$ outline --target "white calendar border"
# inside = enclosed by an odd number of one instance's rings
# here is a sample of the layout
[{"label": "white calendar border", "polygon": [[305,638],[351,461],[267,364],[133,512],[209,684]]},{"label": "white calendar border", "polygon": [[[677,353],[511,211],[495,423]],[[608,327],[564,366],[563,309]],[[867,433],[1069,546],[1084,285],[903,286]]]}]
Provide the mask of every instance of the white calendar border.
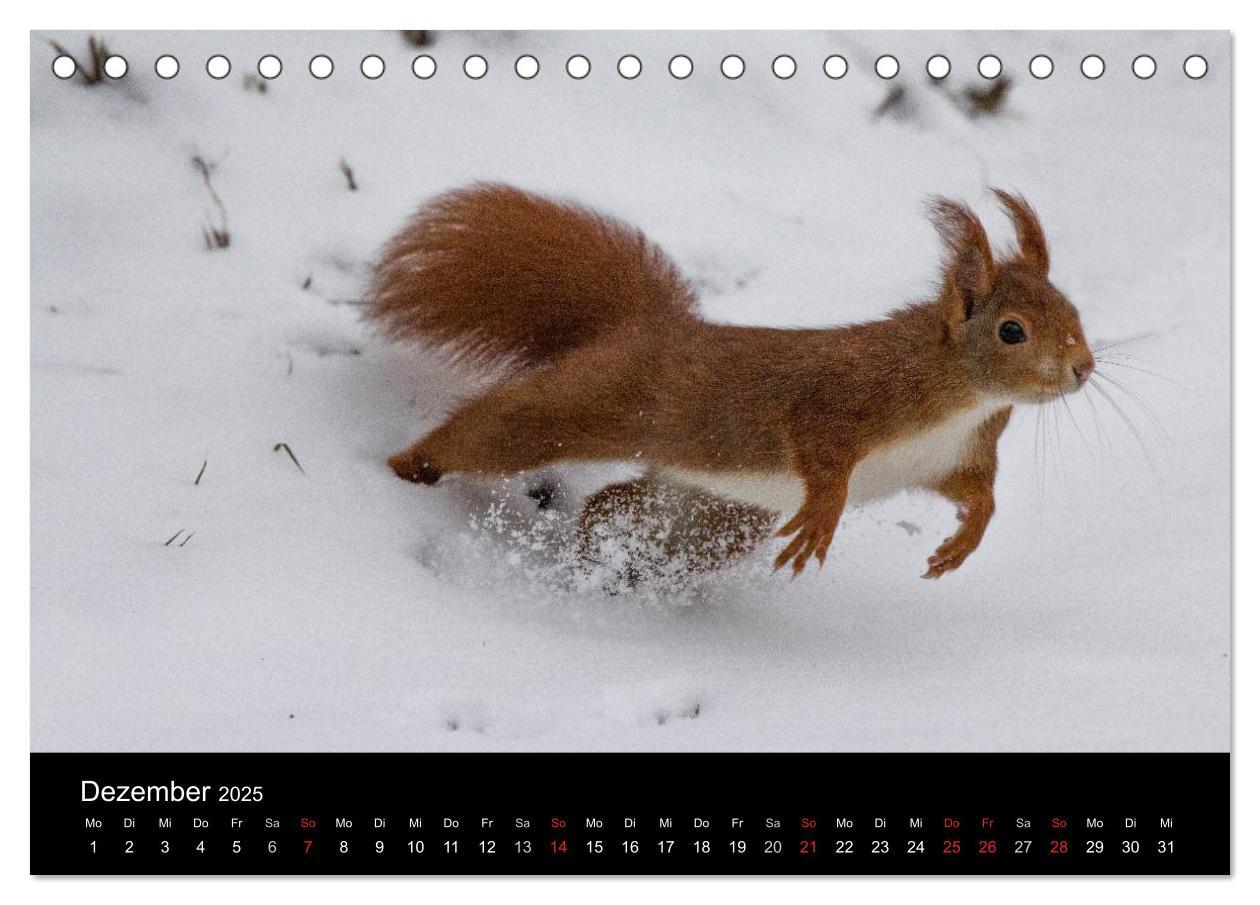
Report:
[{"label": "white calendar border", "polygon": [[[597,900],[602,904],[713,899],[732,904],[790,898],[811,902],[845,897],[939,904],[999,897],[1035,904],[1141,896],[1143,903],[1180,903],[1198,897],[1256,900],[1260,833],[1256,829],[1258,772],[1256,718],[1240,707],[1233,713],[1235,764],[1234,800],[1234,880],[1060,878],[1046,881],[958,878],[586,880],[537,879],[357,880],[214,879],[201,882],[155,879],[65,880],[29,878],[28,812],[22,799],[29,796],[29,308],[29,194],[29,144],[12,125],[29,121],[28,29],[93,26],[119,28],[390,28],[413,23],[432,28],[911,28],[915,29],[1222,28],[1235,31],[1235,159],[1258,159],[1256,100],[1251,17],[1226,0],[1197,0],[1192,4],[1100,4],[1095,0],[1067,0],[1046,4],[991,0],[963,3],[916,0],[866,5],[783,0],[740,8],[728,3],[651,0],[605,4],[574,0],[483,0],[477,3],[360,2],[335,5],[258,4],[255,0],[216,0],[212,3],[117,2],[103,8],[99,0],[62,0],[9,13],[0,35],[5,121],[17,135],[2,145],[3,173],[26,188],[8,187],[0,254],[21,290],[4,299],[0,390],[8,442],[0,446],[5,516],[0,544],[6,589],[2,631],[4,749],[0,754],[0,780],[4,785],[0,845],[7,899],[82,904],[116,898],[134,902],[218,903],[223,897],[274,899],[298,893],[304,905],[321,905],[366,895],[381,901],[431,899],[523,903]],[[1234,696],[1256,710],[1256,667],[1245,639],[1255,638],[1260,584],[1254,572],[1238,571],[1235,586]],[[1255,254],[1236,259],[1234,336],[1257,338],[1260,285]],[[1257,247],[1257,181],[1247,169],[1236,170],[1235,249]],[[1235,452],[1240,462],[1257,459],[1255,408],[1235,405]],[[1256,355],[1235,356],[1235,403],[1260,398]],[[1235,512],[1255,514],[1258,482],[1255,472],[1237,471]],[[1235,550],[1260,548],[1254,520],[1235,518]]]}]

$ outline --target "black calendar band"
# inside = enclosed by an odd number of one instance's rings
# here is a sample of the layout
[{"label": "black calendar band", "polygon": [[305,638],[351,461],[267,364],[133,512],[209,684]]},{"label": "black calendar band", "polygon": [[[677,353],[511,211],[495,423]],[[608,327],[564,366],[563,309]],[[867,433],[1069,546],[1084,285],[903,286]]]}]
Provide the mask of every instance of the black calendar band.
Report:
[{"label": "black calendar band", "polygon": [[1221,753],[1165,754],[145,754],[38,753],[32,755],[32,874],[420,874],[1225,874],[1230,872],[1230,755]]}]

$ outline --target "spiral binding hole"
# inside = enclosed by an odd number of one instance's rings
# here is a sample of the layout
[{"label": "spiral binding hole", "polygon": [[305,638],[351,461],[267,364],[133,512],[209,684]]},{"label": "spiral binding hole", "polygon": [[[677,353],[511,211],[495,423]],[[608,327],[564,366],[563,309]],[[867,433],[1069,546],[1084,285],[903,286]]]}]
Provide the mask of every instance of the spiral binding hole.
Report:
[{"label": "spiral binding hole", "polygon": [[625,79],[630,80],[636,79],[642,73],[642,64],[640,60],[636,55],[628,54],[623,56],[618,60],[617,69],[620,76]]},{"label": "spiral binding hole", "polygon": [[308,65],[309,72],[315,78],[321,80],[329,78],[332,74],[335,68],[332,59],[326,55],[320,54],[311,58]]},{"label": "spiral binding hole", "polygon": [[124,77],[128,70],[128,64],[125,58],[119,55],[111,55],[104,60],[103,69],[107,77],[114,79],[120,79]]},{"label": "spiral binding hole", "polygon": [[939,81],[947,77],[951,70],[951,62],[946,56],[938,54],[929,58],[926,64],[926,70],[929,76],[934,79]]},{"label": "spiral binding hole", "polygon": [[789,55],[784,54],[776,57],[772,63],[772,70],[775,76],[782,80],[790,79],[794,76],[797,67],[794,58]]},{"label": "spiral binding hole", "polygon": [[1001,74],[1003,67],[1002,61],[999,57],[990,54],[980,58],[977,65],[978,72],[984,79],[995,79]]},{"label": "spiral binding hole", "polygon": [[258,73],[262,78],[270,80],[276,78],[281,74],[283,66],[281,61],[277,56],[269,54],[264,56],[258,61],[257,68]]},{"label": "spiral binding hole", "polygon": [[566,63],[566,71],[569,76],[577,81],[586,78],[589,74],[591,70],[591,65],[588,58],[581,54],[577,54],[570,57]]},{"label": "spiral binding hole", "polygon": [[53,60],[52,69],[55,76],[60,79],[69,79],[73,77],[77,70],[77,66],[74,60],[71,56],[63,54],[58,56]]},{"label": "spiral binding hole", "polygon": [[432,78],[436,74],[437,68],[437,64],[434,58],[426,54],[420,54],[412,62],[411,68],[414,76],[420,79],[425,80]]},{"label": "spiral binding hole", "polygon": [[720,65],[720,69],[724,77],[733,80],[742,77],[745,71],[745,64],[743,59],[739,55],[731,54],[723,58]]},{"label": "spiral binding hole", "polygon": [[1095,80],[1101,77],[1105,72],[1106,67],[1104,59],[1094,53],[1083,58],[1080,65],[1081,73],[1088,79]]},{"label": "spiral binding hole", "polygon": [[1054,68],[1053,60],[1048,56],[1043,54],[1034,56],[1030,61],[1029,66],[1030,73],[1035,78],[1042,80],[1048,78],[1053,74]]},{"label": "spiral binding hole", "polygon": [[899,62],[895,56],[886,54],[879,57],[875,63],[875,71],[880,78],[887,79],[891,79],[897,76],[900,68]]},{"label": "spiral binding hole", "polygon": [[824,61],[823,66],[824,74],[829,78],[834,80],[843,78],[847,74],[848,68],[848,63],[845,57],[837,54],[834,54],[827,57]]},{"label": "spiral binding hole", "polygon": [[226,78],[231,70],[231,64],[229,59],[225,55],[217,54],[212,56],[207,60],[206,67],[207,74],[212,78],[219,80]]},{"label": "spiral binding hole", "polygon": [[161,79],[168,80],[173,78],[178,74],[180,67],[178,59],[172,55],[167,54],[158,57],[155,62],[154,67],[156,73]]},{"label": "spiral binding hole", "polygon": [[1136,57],[1132,62],[1132,72],[1138,78],[1144,80],[1151,78],[1156,74],[1157,68],[1156,62],[1151,56],[1143,54]]},{"label": "spiral binding hole", "polygon": [[527,54],[518,57],[515,63],[515,73],[522,79],[528,80],[537,76],[540,70],[540,65],[538,59],[531,55]]}]

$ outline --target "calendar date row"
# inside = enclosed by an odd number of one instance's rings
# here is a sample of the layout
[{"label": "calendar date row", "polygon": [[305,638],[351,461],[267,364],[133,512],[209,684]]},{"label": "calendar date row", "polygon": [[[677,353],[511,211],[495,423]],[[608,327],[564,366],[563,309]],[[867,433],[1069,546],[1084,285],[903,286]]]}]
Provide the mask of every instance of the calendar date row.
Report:
[{"label": "calendar date row", "polygon": [[709,855],[750,856],[889,856],[894,855],[960,857],[968,854],[981,858],[1043,855],[1052,858],[1079,854],[1088,857],[1108,854],[1174,856],[1177,844],[1175,838],[957,838],[870,837],[820,838],[573,838],[569,837],[527,838],[402,838],[362,837],[298,838],[286,837],[239,838],[191,835],[175,837],[92,838],[87,841],[89,854],[203,856],[207,854],[318,857],[402,855],[410,857],[493,856],[641,856]]}]

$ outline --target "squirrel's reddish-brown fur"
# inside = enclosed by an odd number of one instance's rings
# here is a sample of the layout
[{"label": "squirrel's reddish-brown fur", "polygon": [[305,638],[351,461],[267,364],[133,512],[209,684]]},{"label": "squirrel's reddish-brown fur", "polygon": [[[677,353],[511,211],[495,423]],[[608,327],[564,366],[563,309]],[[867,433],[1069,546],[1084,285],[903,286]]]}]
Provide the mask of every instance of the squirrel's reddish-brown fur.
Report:
[{"label": "squirrel's reddish-brown fur", "polygon": [[[451,472],[493,475],[530,471],[563,460],[639,460],[666,473],[721,479],[788,475],[802,487],[802,502],[778,533],[792,538],[775,561],[798,572],[812,556],[823,562],[855,475],[872,486],[904,467],[908,486],[926,486],[958,504],[962,528],[929,559],[929,577],[955,568],[977,547],[992,514],[998,440],[1014,403],[1049,401],[1081,386],[1094,365],[1074,308],[1048,281],[1049,257],[1041,225],[1022,197],[996,192],[1016,227],[1018,251],[995,260],[981,222],[966,205],[937,198],[930,209],[949,251],[938,298],[900,308],[878,321],[836,328],[790,330],[713,324],[696,316],[694,295],[667,256],[636,229],[580,206],[550,200],[502,185],[479,185],[442,195],[424,207],[385,249],[375,272],[368,312],[394,336],[440,346],[479,363],[511,364],[515,372],[389,462],[399,477],[428,484]],[[946,467],[922,465],[935,454],[916,446],[961,420],[966,431]],[[1023,338],[1011,343],[1013,322]]]},{"label": "squirrel's reddish-brown fur", "polygon": [[391,336],[436,344],[473,363],[530,367],[553,362],[630,320],[691,314],[696,300],[671,260],[638,230],[574,204],[557,203],[504,185],[480,185],[442,195],[422,208],[382,252],[370,293],[370,314],[385,324]]}]

